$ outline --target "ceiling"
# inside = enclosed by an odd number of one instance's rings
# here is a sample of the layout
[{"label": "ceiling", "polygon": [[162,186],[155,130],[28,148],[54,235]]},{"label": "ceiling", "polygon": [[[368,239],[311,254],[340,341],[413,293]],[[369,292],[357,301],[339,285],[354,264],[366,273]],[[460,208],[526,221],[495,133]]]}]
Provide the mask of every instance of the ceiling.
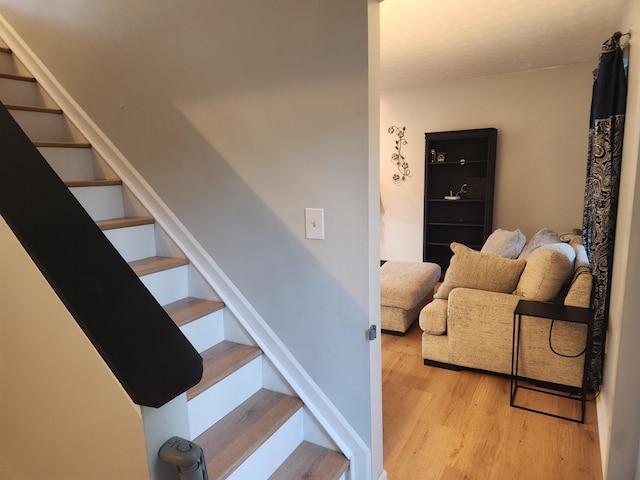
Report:
[{"label": "ceiling", "polygon": [[590,62],[596,67],[601,44],[616,31],[622,23],[623,12],[632,0],[536,0],[532,1],[514,0],[385,0],[380,4],[381,70],[380,81],[382,90],[412,85],[445,82]]}]

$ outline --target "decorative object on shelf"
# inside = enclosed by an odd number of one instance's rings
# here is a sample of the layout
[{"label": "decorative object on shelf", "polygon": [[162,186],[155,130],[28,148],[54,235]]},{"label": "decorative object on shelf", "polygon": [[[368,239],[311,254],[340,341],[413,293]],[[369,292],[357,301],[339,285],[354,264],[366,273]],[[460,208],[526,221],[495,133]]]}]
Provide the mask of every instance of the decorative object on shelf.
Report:
[{"label": "decorative object on shelf", "polygon": [[436,161],[436,151],[435,149],[431,149],[430,152],[431,158],[430,156],[431,160],[432,163]]},{"label": "decorative object on shelf", "polygon": [[445,162],[446,156],[446,152],[437,152],[436,159],[437,162],[441,163]]},{"label": "decorative object on shelf", "polygon": [[452,190],[450,190],[449,195],[445,195],[444,198],[446,200],[459,200],[460,198],[461,197],[457,195],[453,195]]},{"label": "decorative object on shelf", "polygon": [[449,195],[444,196],[445,201],[446,200],[460,200],[462,195],[466,194],[466,189],[467,185],[465,182],[460,188],[458,192],[454,195],[451,189],[449,192]]},{"label": "decorative object on shelf", "polygon": [[392,126],[388,128],[388,133],[392,134],[395,133],[398,137],[395,143],[395,148],[396,152],[392,154],[391,161],[396,164],[399,173],[394,173],[393,178],[394,184],[399,185],[403,183],[407,177],[411,177],[409,166],[401,152],[402,146],[407,144],[407,142],[404,138],[406,127]]}]

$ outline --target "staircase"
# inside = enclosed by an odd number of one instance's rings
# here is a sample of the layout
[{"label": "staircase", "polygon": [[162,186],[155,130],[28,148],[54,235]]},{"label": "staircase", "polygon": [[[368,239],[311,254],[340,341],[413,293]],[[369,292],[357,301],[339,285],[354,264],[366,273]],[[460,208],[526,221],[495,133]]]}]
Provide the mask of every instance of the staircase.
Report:
[{"label": "staircase", "polygon": [[186,392],[190,438],[204,449],[209,478],[274,479],[346,479],[349,474],[349,462],[288,384],[200,273],[110,167],[108,159],[102,158],[5,44],[0,41],[0,99],[62,180],[203,358],[204,372],[201,382]]}]

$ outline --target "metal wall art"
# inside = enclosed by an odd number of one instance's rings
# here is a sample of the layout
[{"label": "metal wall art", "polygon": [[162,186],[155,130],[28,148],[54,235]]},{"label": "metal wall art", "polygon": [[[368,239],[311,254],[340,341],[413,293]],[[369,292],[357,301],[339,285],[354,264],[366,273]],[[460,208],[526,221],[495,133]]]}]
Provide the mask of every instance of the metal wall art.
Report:
[{"label": "metal wall art", "polygon": [[391,161],[396,164],[399,173],[394,173],[393,178],[394,184],[399,185],[403,183],[407,177],[410,177],[410,171],[409,166],[401,152],[402,146],[407,144],[407,142],[404,138],[405,132],[405,127],[392,126],[388,128],[388,133],[393,134],[395,133],[398,137],[395,142],[395,152],[392,154]]}]

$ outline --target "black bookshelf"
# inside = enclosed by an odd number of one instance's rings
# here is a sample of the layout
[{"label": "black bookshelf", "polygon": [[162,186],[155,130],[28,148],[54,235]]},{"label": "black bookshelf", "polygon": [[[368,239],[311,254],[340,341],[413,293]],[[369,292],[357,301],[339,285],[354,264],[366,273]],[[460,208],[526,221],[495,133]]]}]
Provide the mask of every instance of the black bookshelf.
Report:
[{"label": "black bookshelf", "polygon": [[458,242],[479,250],[492,230],[497,131],[494,127],[483,129],[425,133],[425,162],[424,231],[424,244],[423,257],[424,261],[439,264],[444,275],[452,254],[450,247],[451,242]]}]

